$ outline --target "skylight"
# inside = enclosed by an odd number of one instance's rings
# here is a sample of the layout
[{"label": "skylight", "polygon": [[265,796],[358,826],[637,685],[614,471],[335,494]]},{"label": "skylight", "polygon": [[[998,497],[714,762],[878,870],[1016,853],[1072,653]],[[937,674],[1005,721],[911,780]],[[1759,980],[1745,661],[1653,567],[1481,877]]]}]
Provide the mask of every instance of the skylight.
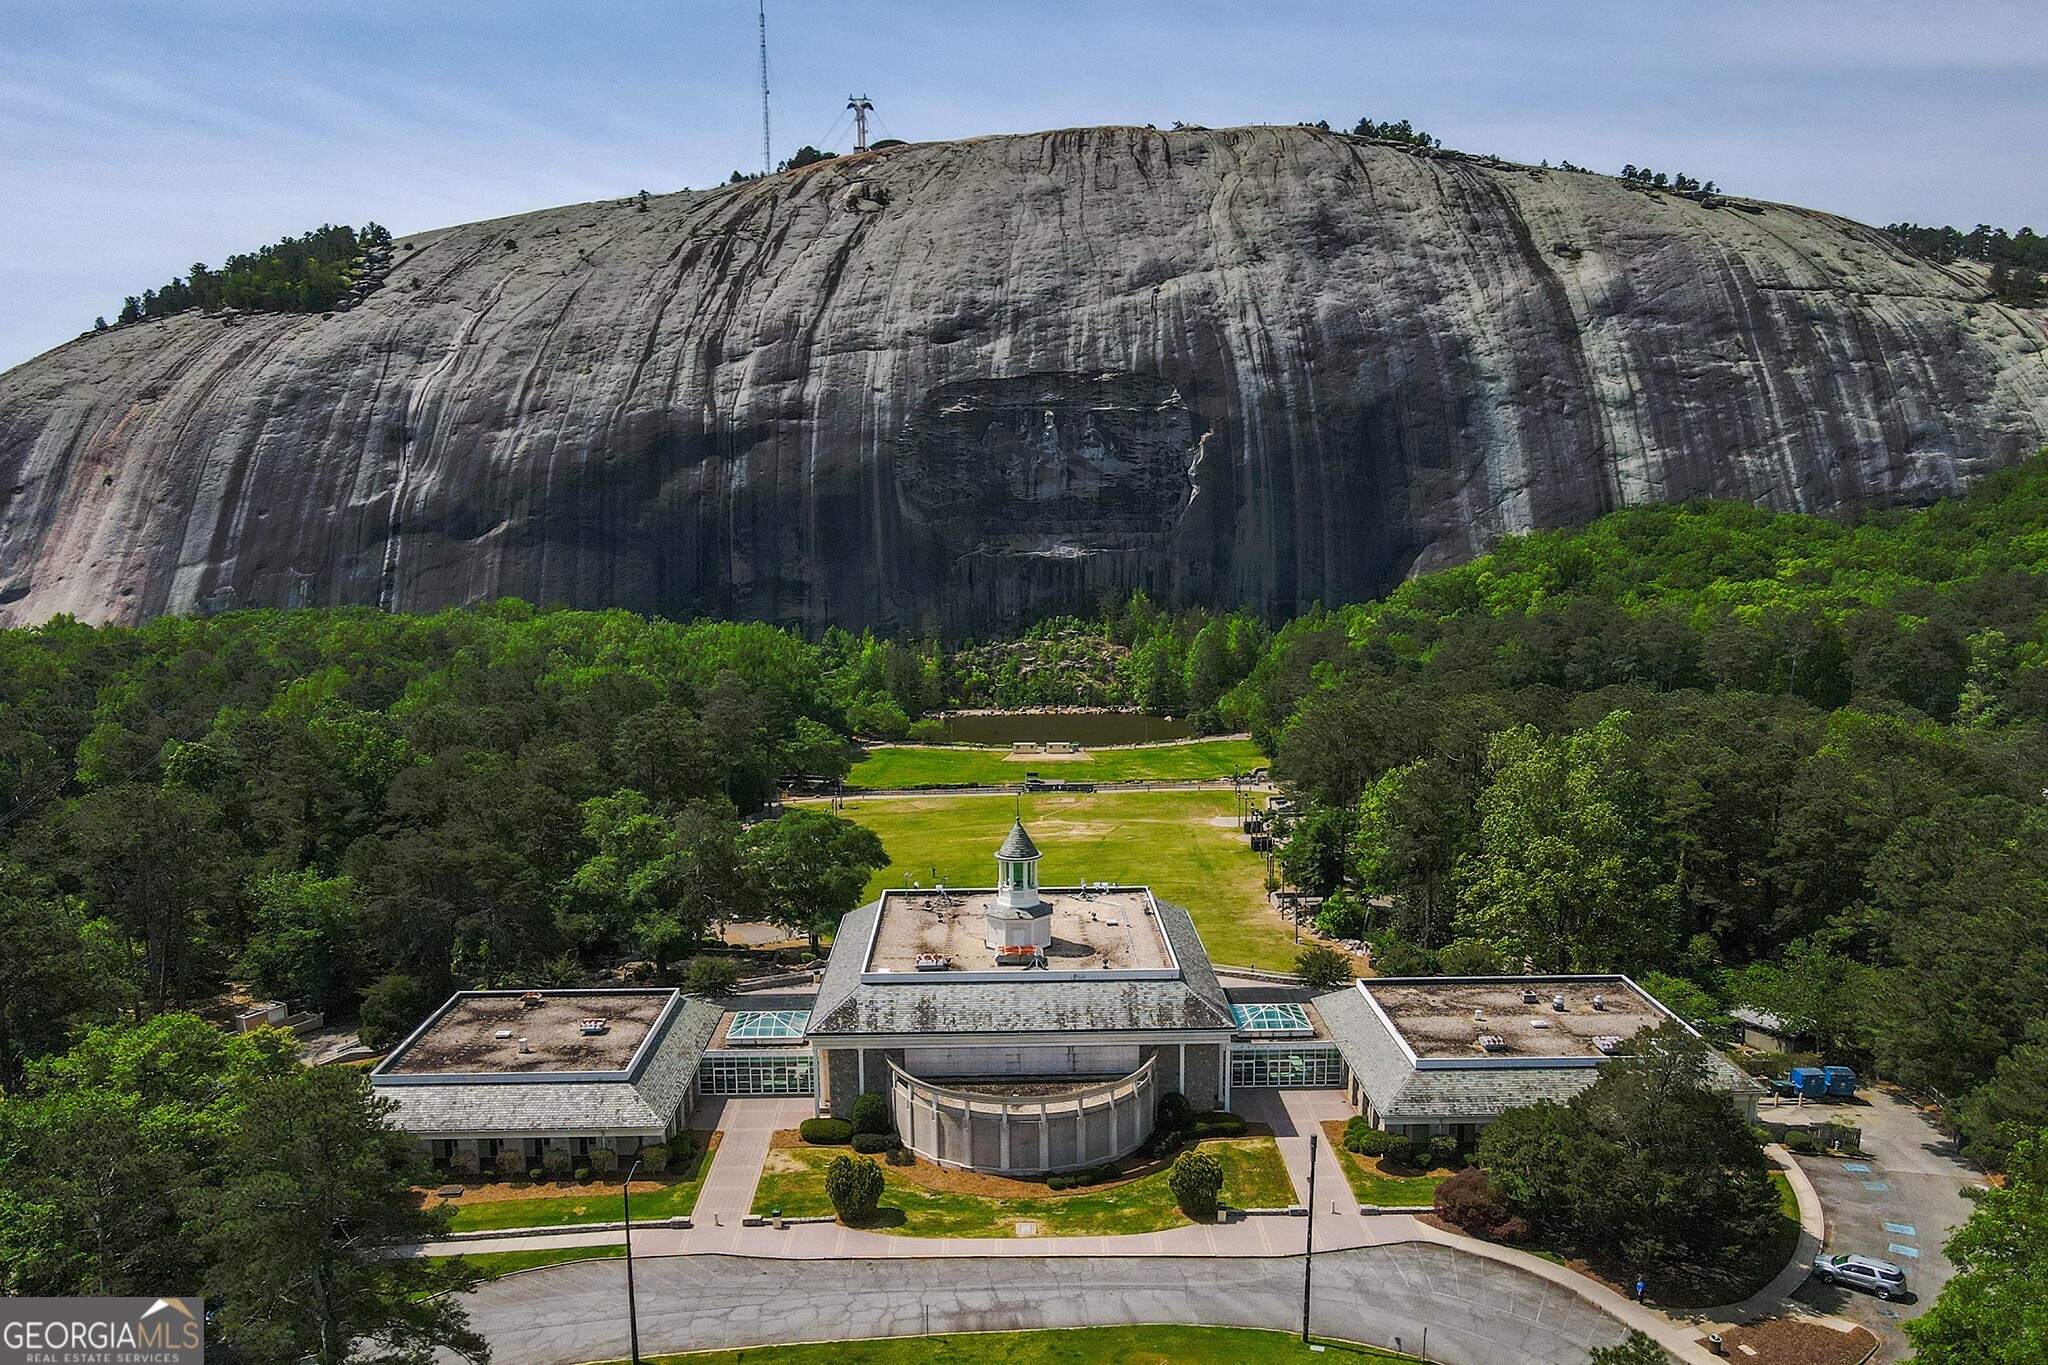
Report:
[{"label": "skylight", "polygon": [[726,1033],[728,1043],[774,1043],[796,1041],[803,1037],[808,1021],[808,1011],[744,1011],[735,1013]]},{"label": "skylight", "polygon": [[1314,1031],[1303,1006],[1293,1003],[1257,1003],[1248,1005],[1231,1005],[1239,1033],[1266,1037],[1285,1036],[1312,1036]]}]

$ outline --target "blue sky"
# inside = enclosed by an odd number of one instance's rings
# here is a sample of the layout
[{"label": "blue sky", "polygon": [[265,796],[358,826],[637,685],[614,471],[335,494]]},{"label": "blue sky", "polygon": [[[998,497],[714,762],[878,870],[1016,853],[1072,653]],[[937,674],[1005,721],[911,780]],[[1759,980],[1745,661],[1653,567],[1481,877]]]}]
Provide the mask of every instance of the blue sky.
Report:
[{"label": "blue sky", "polygon": [[[2048,225],[2048,4],[2038,0],[1593,0],[1405,0],[1402,4],[1253,0],[817,3],[768,0],[776,157],[804,142],[852,143],[843,105],[852,90],[874,98],[883,133],[915,140],[1099,123],[1239,123],[1409,118],[1457,148],[1613,170],[1630,161],[1715,179],[1728,189],[1883,221]],[[410,0],[0,1],[0,368],[68,338],[145,286],[319,223],[376,220],[402,232],[599,197],[707,185],[760,162],[754,0]]]}]

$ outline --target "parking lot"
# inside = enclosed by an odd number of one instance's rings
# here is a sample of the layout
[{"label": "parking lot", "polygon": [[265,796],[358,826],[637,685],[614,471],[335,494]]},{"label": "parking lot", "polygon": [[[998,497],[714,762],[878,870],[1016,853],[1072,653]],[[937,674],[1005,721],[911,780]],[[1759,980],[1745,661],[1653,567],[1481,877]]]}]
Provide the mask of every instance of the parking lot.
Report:
[{"label": "parking lot", "polygon": [[[1817,1117],[1832,1115],[1861,1126],[1865,1156],[1859,1158],[1801,1157],[1799,1162],[1812,1179],[1827,1215],[1827,1252],[1863,1254],[1896,1263],[1907,1271],[1912,1293],[1903,1300],[1883,1302],[1868,1293],[1809,1280],[1794,1297],[1805,1305],[1861,1323],[1879,1335],[1882,1343],[1875,1361],[1899,1361],[1911,1354],[1900,1324],[1928,1308],[1954,1269],[1941,1250],[1950,1232],[1967,1218],[1972,1207],[1962,1188],[1979,1180],[1978,1172],[1956,1156],[1954,1144],[1912,1103],[1893,1091],[1870,1089],[1862,1097],[1867,1103],[1839,1106],[1809,1106]],[[1793,1109],[1765,1107],[1762,1116],[1792,1121]]]}]

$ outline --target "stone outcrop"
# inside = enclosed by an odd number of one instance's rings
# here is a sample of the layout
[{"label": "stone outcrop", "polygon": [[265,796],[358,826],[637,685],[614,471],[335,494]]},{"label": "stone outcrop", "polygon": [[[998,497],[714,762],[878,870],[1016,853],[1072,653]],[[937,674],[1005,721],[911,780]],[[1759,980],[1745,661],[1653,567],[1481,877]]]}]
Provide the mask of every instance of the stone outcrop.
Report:
[{"label": "stone outcrop", "polygon": [[331,316],[178,317],[86,336],[0,376],[0,619],[124,619],[233,606],[360,602],[417,610],[511,594],[547,603],[963,632],[1141,587],[1162,600],[1246,604],[1276,612],[1373,594],[1412,571],[1469,556],[1506,531],[1579,522],[1622,504],[1709,495],[1806,510],[1929,499],[2036,448],[2048,433],[2048,326],[1990,301],[1978,273],[1914,260],[1878,230],[1795,207],[1649,192],[1606,177],[1431,154],[1296,127],[1176,131],[1106,128],[895,147],[709,191],[567,207],[400,240],[377,290]]}]

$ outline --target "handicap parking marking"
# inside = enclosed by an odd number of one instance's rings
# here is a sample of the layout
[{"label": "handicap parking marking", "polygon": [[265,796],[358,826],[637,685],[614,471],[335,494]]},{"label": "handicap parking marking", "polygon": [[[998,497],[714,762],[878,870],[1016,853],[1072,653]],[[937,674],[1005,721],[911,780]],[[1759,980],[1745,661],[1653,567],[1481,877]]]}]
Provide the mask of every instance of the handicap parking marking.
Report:
[{"label": "handicap parking marking", "polygon": [[1871,1168],[1868,1164],[1852,1162],[1843,1162],[1839,1168],[1845,1172],[1861,1174],[1866,1174],[1870,1172]]},{"label": "handicap parking marking", "polygon": [[1906,1246],[1897,1243],[1893,1243],[1888,1245],[1888,1251],[1894,1254],[1918,1260],[1920,1253],[1917,1248]]},{"label": "handicap parking marking", "polygon": [[1887,1181],[1862,1181],[1862,1186],[1869,1192],[1889,1192],[1890,1187]]},{"label": "handicap parking marking", "polygon": [[1917,1237],[1917,1231],[1914,1225],[1903,1224],[1886,1221],[1883,1225],[1886,1231],[1894,1235],[1908,1237]]}]

